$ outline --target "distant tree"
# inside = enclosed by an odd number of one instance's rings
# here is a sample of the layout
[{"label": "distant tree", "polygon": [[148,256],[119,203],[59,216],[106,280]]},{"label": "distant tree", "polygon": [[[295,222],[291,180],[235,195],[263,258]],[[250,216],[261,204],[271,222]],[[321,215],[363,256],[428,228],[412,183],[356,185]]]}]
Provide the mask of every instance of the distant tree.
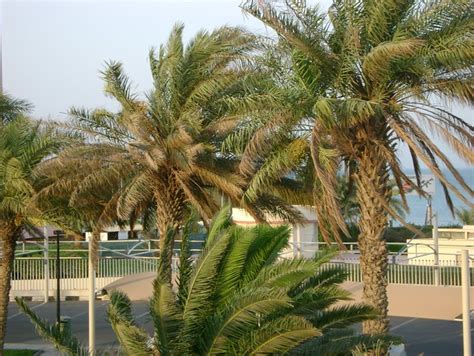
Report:
[{"label": "distant tree", "polygon": [[0,93],[0,125],[8,122],[12,120],[20,114],[24,114],[28,112],[32,107],[32,105],[26,101],[14,98],[4,93]]},{"label": "distant tree", "polygon": [[456,215],[459,221],[464,225],[474,225],[474,208],[469,209],[465,208],[461,209],[456,209]]}]

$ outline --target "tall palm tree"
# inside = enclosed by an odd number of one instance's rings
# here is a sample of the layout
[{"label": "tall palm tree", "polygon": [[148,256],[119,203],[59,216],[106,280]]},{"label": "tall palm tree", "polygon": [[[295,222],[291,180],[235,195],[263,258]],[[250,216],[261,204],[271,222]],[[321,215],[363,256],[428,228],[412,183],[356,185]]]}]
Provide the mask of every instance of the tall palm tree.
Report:
[{"label": "tall palm tree", "polygon": [[[278,32],[281,46],[288,48],[288,55],[280,65],[291,64],[286,81],[278,87],[288,91],[287,97],[296,109],[294,121],[310,126],[306,136],[315,170],[315,200],[324,234],[345,229],[336,191],[336,176],[341,163],[346,165],[348,173],[355,185],[360,214],[359,227],[360,260],[364,283],[363,294],[365,301],[379,310],[382,316],[378,320],[366,321],[363,326],[365,332],[383,333],[388,331],[386,281],[387,263],[387,249],[383,236],[390,215],[396,219],[403,220],[389,205],[391,192],[389,181],[392,174],[406,208],[406,201],[402,186],[404,181],[422,194],[419,179],[421,161],[432,170],[443,186],[449,207],[453,208],[448,193],[449,189],[468,205],[473,205],[443,174],[439,164],[444,165],[470,197],[474,193],[430,135],[444,139],[460,157],[470,163],[474,163],[473,144],[473,126],[436,103],[442,100],[455,101],[469,105],[473,104],[473,83],[474,33],[473,2],[463,0],[401,0],[335,0],[326,15],[315,7],[307,6],[305,1],[272,1],[256,0],[245,2],[244,9]],[[397,153],[401,145],[407,145],[419,183],[413,184],[402,170]]]},{"label": "tall palm tree", "polygon": [[[323,355],[346,354],[359,344],[372,345],[377,339],[354,334],[351,325],[375,316],[373,308],[361,304],[337,305],[339,301],[347,299],[350,294],[337,285],[345,279],[345,273],[337,267],[324,266],[333,254],[325,252],[314,259],[294,259],[282,260],[277,257],[287,246],[289,235],[288,227],[274,228],[264,225],[248,229],[230,225],[229,211],[224,209],[212,222],[203,252],[193,264],[189,252],[189,235],[183,234],[183,243],[176,288],[172,288],[168,282],[169,276],[165,269],[160,268],[153,286],[153,295],[150,301],[150,313],[154,326],[152,337],[134,321],[131,300],[122,292],[111,292],[108,316],[123,353],[127,355],[231,355],[282,354],[289,352],[306,355]],[[77,340],[64,338],[58,330],[36,316],[25,303],[19,300],[20,307],[28,315],[42,335],[51,341],[65,354],[78,355],[81,351]],[[168,238],[165,248],[169,251],[172,239]]]},{"label": "tall palm tree", "polygon": [[[145,212],[154,211],[158,230],[163,236],[168,230],[177,231],[185,218],[187,205],[193,205],[206,224],[221,205],[218,196],[223,195],[233,203],[239,204],[245,181],[235,171],[234,156],[220,152],[221,142],[227,133],[235,127],[240,120],[268,106],[271,96],[258,89],[265,74],[250,65],[250,55],[256,50],[255,37],[239,28],[222,27],[212,32],[201,31],[185,46],[182,39],[183,25],[176,25],[172,31],[166,44],[161,46],[158,52],[151,50],[149,58],[154,87],[142,98],[132,92],[132,86],[120,63],[109,62],[102,74],[105,84],[105,92],[119,103],[120,109],[115,113],[103,109],[91,110],[72,108],[73,128],[86,137],[86,144],[66,150],[56,161],[56,167],[70,171],[66,179],[59,179],[51,190],[74,187],[71,198],[72,205],[85,194],[112,186],[115,192],[109,206],[115,206],[119,217],[127,220],[134,211]],[[276,211],[276,200],[261,200],[257,203],[249,202],[244,206],[258,217],[264,216],[264,211]],[[53,165],[51,169],[53,176],[57,170]]]},{"label": "tall palm tree", "polygon": [[16,117],[0,127],[0,238],[2,258],[0,264],[0,354],[3,350],[6,328],[12,267],[15,254],[16,242],[25,228],[43,222],[42,202],[37,200],[37,194],[44,184],[43,177],[37,174],[36,169],[41,162],[57,152],[65,142],[64,138],[54,134],[54,130],[43,126],[40,122],[35,122],[23,117]]}]

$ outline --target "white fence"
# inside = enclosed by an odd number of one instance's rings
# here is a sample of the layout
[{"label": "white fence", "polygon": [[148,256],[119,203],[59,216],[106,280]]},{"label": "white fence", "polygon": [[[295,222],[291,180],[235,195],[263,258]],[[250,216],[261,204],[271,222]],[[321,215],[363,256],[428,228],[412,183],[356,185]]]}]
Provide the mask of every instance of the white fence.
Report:
[{"label": "white fence", "polygon": [[[461,270],[460,265],[451,261],[440,261],[440,266],[434,266],[431,260],[418,260],[416,264],[389,264],[387,274],[387,282],[391,284],[403,284],[426,285],[436,285],[436,275],[439,275],[439,285],[446,286],[461,286]],[[360,263],[336,262],[334,261],[321,267],[327,269],[336,266],[342,269],[346,272],[348,281],[361,282],[362,278]],[[471,268],[471,285],[474,286],[474,268]]]},{"label": "white fence", "polygon": [[[12,276],[11,298],[18,296],[37,298],[42,298],[45,294],[46,281],[44,265],[46,261],[42,258],[19,258],[17,257],[14,262],[14,266]],[[158,259],[155,257],[136,257],[134,258],[103,258],[99,259],[96,275],[96,290],[98,291],[107,285],[125,276],[138,273],[157,271]],[[60,258],[60,286],[62,298],[77,297],[81,299],[87,297],[88,279],[88,263],[87,258],[74,257]],[[49,258],[49,297],[55,297],[57,282],[56,277],[56,260],[53,258]]]},{"label": "white fence", "polygon": [[[427,259],[426,261],[418,260],[417,265],[411,264],[388,264],[387,283],[402,284],[435,285],[435,275],[439,272],[439,284],[447,286],[461,286],[461,273],[459,265],[450,261],[440,261],[440,267],[433,266],[431,260]],[[20,296],[36,298],[41,298],[45,295],[44,258],[25,258],[17,257],[14,263],[14,270],[12,274],[12,284],[11,297]],[[144,272],[157,271],[158,257],[136,257],[134,258],[99,258],[96,280],[96,290],[100,290],[110,283],[124,276]],[[60,258],[60,273],[61,295],[64,298],[72,297],[87,298],[87,258],[74,257]],[[363,281],[359,263],[335,260],[321,267],[325,269],[336,267],[343,269],[347,274],[347,280],[357,282]],[[55,259],[49,259],[49,296],[54,297],[56,289],[56,277]],[[471,281],[474,281],[474,273],[471,267]]]}]

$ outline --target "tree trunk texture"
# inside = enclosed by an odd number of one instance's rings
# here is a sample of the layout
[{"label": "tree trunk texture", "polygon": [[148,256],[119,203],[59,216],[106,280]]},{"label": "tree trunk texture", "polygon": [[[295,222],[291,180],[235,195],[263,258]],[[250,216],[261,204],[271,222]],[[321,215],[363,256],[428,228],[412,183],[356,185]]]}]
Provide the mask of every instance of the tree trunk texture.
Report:
[{"label": "tree trunk texture", "polygon": [[387,333],[389,329],[388,310],[387,285],[388,251],[383,235],[388,222],[388,216],[380,199],[381,198],[387,202],[390,200],[390,190],[388,186],[389,175],[385,161],[374,147],[368,147],[359,158],[359,167],[353,178],[357,186],[357,198],[360,209],[359,233],[360,267],[362,272],[363,290],[363,301],[379,310],[380,318],[363,322],[363,332],[372,335]]},{"label": "tree trunk texture", "polygon": [[[173,179],[168,179],[165,189],[154,194],[157,207],[157,224],[160,236],[159,241],[159,252],[161,256],[166,256],[167,261],[162,262],[163,269],[168,272],[171,277],[172,254],[172,250],[168,253],[163,253],[165,250],[167,242],[169,243],[172,249],[174,245],[174,237],[178,234],[180,226],[184,218],[185,206],[185,197],[177,182]],[[165,238],[168,231],[173,230],[173,235],[169,241]]]},{"label": "tree trunk texture", "polygon": [[0,224],[0,235],[2,251],[2,257],[0,263],[0,355],[3,355],[4,345],[6,333],[8,311],[9,297],[11,286],[11,277],[16,245],[16,230],[12,225],[4,224]]}]

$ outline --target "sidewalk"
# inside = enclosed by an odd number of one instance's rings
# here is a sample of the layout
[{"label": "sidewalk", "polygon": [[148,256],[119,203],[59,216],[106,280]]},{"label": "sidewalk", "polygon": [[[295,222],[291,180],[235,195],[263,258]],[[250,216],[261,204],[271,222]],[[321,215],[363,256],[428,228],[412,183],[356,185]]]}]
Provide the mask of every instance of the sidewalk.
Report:
[{"label": "sidewalk", "polygon": [[[387,293],[389,301],[389,316],[406,317],[444,320],[453,321],[462,311],[461,287],[447,286],[415,285],[399,284],[389,284],[387,288]],[[355,282],[344,282],[341,286],[352,293],[353,302],[360,302],[362,299],[362,284]],[[471,287],[470,300],[471,298],[471,306],[474,306],[474,287]]]}]

